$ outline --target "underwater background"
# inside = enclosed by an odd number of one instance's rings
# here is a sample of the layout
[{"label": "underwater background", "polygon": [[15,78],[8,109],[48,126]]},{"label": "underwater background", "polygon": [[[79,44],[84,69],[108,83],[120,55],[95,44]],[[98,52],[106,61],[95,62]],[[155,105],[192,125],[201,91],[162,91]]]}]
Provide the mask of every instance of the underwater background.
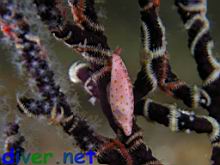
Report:
[{"label": "underwater background", "polygon": [[[129,73],[134,81],[137,73],[140,67],[139,63],[140,59],[140,19],[138,2],[130,0],[97,0],[97,6],[103,24],[104,24],[109,43],[112,49],[119,47],[123,48],[122,57],[128,69]],[[172,133],[170,129],[156,123],[149,122],[139,116],[138,123],[144,132],[145,143],[152,149],[154,155],[161,160],[164,164],[171,165],[206,165],[210,164],[211,149],[209,140],[206,134],[197,134],[193,132],[189,134],[185,133]],[[175,9],[173,0],[161,0],[161,4],[160,15],[166,28],[166,33],[171,64],[175,73],[183,80],[190,84],[202,84],[198,76],[195,63],[187,46],[187,36],[180,19]],[[39,120],[34,120],[29,118],[23,117],[21,122],[22,126],[21,132],[26,136],[26,146],[29,152],[54,152],[55,158],[49,161],[49,165],[54,165],[59,159],[62,165],[62,156],[63,152],[79,152],[76,146],[72,146],[73,140],[63,133],[61,128],[57,128]],[[14,52],[1,43],[0,50],[0,94],[7,96],[10,107],[10,111],[7,116],[7,120],[11,119],[16,111],[16,93],[27,90],[24,83],[25,79],[18,76],[16,71],[16,67],[11,64],[11,57]],[[78,93],[79,105],[78,111],[84,116],[89,117],[90,123],[96,127],[97,131],[107,136],[114,137],[113,133],[101,111],[99,104],[92,106],[88,101],[89,97],[79,85],[70,86]],[[57,41],[45,33],[44,39],[46,47],[49,50],[50,56],[55,56],[56,60],[61,64],[62,71],[60,75],[67,79],[69,66],[74,62],[78,60],[83,60],[79,56],[61,42]],[[215,48],[214,53],[217,54],[220,52],[220,16],[219,9],[220,1],[214,0],[208,0],[208,16],[211,26],[211,33],[215,43]],[[175,103],[180,107],[187,110],[191,110],[178,101],[158,91],[150,96],[161,103]],[[201,109],[197,109],[196,114],[206,114],[205,110]],[[73,102],[76,102],[76,97],[73,97]],[[1,120],[6,119],[1,115],[0,117]]]}]

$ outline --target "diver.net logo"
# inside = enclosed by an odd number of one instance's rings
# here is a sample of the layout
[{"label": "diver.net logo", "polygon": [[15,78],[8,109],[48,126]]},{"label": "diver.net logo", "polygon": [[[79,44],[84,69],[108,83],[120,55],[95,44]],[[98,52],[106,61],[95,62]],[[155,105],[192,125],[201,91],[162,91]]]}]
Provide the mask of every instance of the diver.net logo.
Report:
[{"label": "diver.net logo", "polygon": [[[9,152],[4,153],[0,158],[1,158],[1,163],[5,165],[18,164],[48,164],[51,159],[55,156],[53,152],[41,153],[26,153],[26,152],[21,154],[17,149],[16,153],[15,151],[12,147]],[[90,150],[84,153],[77,153],[75,154],[71,152],[64,152],[63,155],[63,160],[59,161],[57,161],[57,164],[63,163],[64,164],[93,164],[94,162],[94,158],[96,155],[96,153],[94,151]]]}]

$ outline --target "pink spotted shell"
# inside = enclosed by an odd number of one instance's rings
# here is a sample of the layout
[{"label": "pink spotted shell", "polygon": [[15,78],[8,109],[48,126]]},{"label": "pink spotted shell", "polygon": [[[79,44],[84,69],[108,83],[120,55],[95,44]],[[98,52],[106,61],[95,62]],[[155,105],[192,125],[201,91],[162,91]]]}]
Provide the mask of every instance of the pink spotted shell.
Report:
[{"label": "pink spotted shell", "polygon": [[121,51],[120,47],[119,49],[116,49],[112,56],[112,62],[111,79],[109,93],[109,99],[113,115],[123,130],[126,136],[127,136],[131,135],[132,131],[133,116],[134,106],[134,99],[131,80],[130,79],[128,75],[128,72],[124,63],[119,55]]}]

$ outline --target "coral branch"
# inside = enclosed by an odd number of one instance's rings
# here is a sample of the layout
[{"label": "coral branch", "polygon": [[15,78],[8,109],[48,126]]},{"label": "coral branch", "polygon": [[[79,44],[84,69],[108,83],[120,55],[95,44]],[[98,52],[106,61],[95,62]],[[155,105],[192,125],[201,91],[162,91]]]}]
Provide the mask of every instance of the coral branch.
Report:
[{"label": "coral branch", "polygon": [[[142,35],[142,40],[145,56],[143,60],[142,67],[141,71],[139,73],[136,81],[134,90],[141,92],[136,95],[136,100],[139,100],[149,92],[154,91],[158,87],[169,95],[182,100],[187,106],[195,108],[199,106],[199,105],[204,107],[209,106],[211,101],[210,97],[206,91],[197,87],[191,87],[181,80],[179,80],[177,76],[173,73],[168,59],[168,54],[166,46],[165,29],[159,17],[157,8],[152,1],[138,0],[141,7],[141,17],[142,23],[141,27]],[[147,85],[145,91],[140,89],[145,85]]]},{"label": "coral branch", "polygon": [[189,132],[194,131],[197,133],[205,133],[209,135],[210,141],[212,145],[212,154],[211,161],[216,165],[219,163],[220,145],[219,146],[220,136],[220,127],[219,122],[215,119],[211,117],[205,116],[197,116],[193,113],[192,113],[178,109],[175,105],[163,105],[154,101],[150,99],[143,99],[137,103],[135,109],[136,107],[136,113],[143,116],[148,120],[158,123],[170,128],[172,130],[170,131],[179,132],[184,131],[187,133],[191,133]]},{"label": "coral branch", "polygon": [[[188,31],[188,45],[195,60],[197,64],[197,69],[200,77],[203,81],[203,89],[210,95],[211,101],[211,105],[204,107],[209,110],[209,115],[215,118],[219,123],[220,119],[220,114],[218,110],[219,104],[219,99],[220,93],[219,89],[220,77],[220,65],[216,58],[213,55],[212,48],[213,50],[214,43],[210,34],[210,28],[209,21],[206,16],[207,12],[207,0],[193,1],[185,0],[187,1],[177,0],[174,2],[177,7],[179,13],[184,24],[185,29]],[[212,158],[211,156],[212,164],[216,165],[220,163],[219,157],[220,153],[219,146],[219,138],[214,142],[212,144],[213,148],[212,153]]]},{"label": "coral branch", "polygon": [[[82,57],[91,63],[103,65],[109,59],[110,53],[109,47],[107,43],[107,39],[103,32],[101,31],[94,30],[94,26],[99,24],[97,21],[97,17],[93,10],[94,8],[93,6],[94,2],[93,0],[84,2],[78,1],[69,2],[71,8],[77,8],[75,12],[79,12],[78,9],[81,8],[84,10],[84,15],[82,12],[80,17],[86,17],[81,22],[79,27],[79,22],[72,23],[68,21],[62,19],[62,13],[59,9],[59,5],[58,1],[49,0],[34,0],[35,5],[36,4],[38,12],[42,20],[48,27],[50,31],[58,40],[62,40],[65,44],[74,49],[76,52],[81,53]],[[75,19],[80,19],[77,17],[80,13],[73,15]],[[80,8],[78,3],[82,3],[84,5]],[[87,25],[89,25],[89,31]],[[91,29],[92,26],[92,31]]]},{"label": "coral branch", "polygon": [[182,131],[194,131],[198,133],[206,133],[210,135],[210,138],[212,142],[220,136],[220,127],[218,123],[214,118],[205,116],[196,116],[192,111],[192,113],[178,109],[175,105],[163,105],[154,101],[150,99],[143,99],[138,103],[137,102],[136,107],[138,114],[143,116],[147,119],[152,120],[150,121],[155,121],[168,127],[173,131],[175,132]]},{"label": "coral branch", "polygon": [[[50,116],[52,113],[53,107],[56,107],[55,112],[56,110],[57,115],[61,115],[64,119],[70,119],[65,124],[61,124],[65,131],[68,131],[75,121],[80,123],[80,127],[74,128],[75,132],[77,129],[79,133],[82,127],[86,133],[84,134],[76,134],[76,139],[80,146],[84,150],[88,150],[89,146],[85,143],[81,143],[81,139],[86,138],[91,142],[94,142],[94,148],[98,148],[104,141],[98,137],[90,127],[88,123],[81,118],[80,116],[76,115],[72,111],[70,106],[66,99],[66,97],[60,89],[60,87],[55,81],[53,72],[50,68],[48,64],[47,59],[42,58],[41,54],[42,50],[42,47],[39,43],[39,39],[31,34],[29,26],[27,22],[24,18],[22,14],[17,12],[16,6],[13,6],[13,4],[4,4],[2,3],[0,8],[1,24],[2,27],[8,27],[8,33],[4,32],[5,36],[9,36],[12,41],[17,49],[17,53],[16,55],[20,56],[20,63],[23,63],[25,68],[31,79],[35,80],[37,85],[38,91],[42,96],[42,101],[35,101],[29,102],[29,100],[22,100],[22,102],[18,102],[19,107],[25,105],[24,107],[31,111],[35,115],[41,114]],[[28,107],[26,107],[27,103]]]},{"label": "coral branch", "polygon": [[195,60],[196,61],[199,74],[202,80],[204,80],[204,84],[210,84],[214,81],[219,78],[220,67],[219,63],[213,56],[212,50],[213,46],[213,41],[210,35],[210,27],[209,22],[206,16],[207,10],[207,1],[205,0],[202,1],[176,0],[175,3],[178,9],[178,13],[179,13],[184,24],[185,29],[188,31],[188,45]]},{"label": "coral branch", "polygon": [[219,104],[219,98],[220,94],[218,89],[219,83],[219,64],[212,54],[213,42],[209,30],[209,22],[206,17],[207,5],[207,0],[191,1],[176,0],[176,5],[187,30],[189,35],[189,46],[198,66],[197,66],[200,77],[205,81],[202,88],[195,87],[190,87],[184,82],[178,79],[176,75],[172,71],[169,63],[167,50],[166,49],[165,30],[158,15],[157,9],[158,5],[155,5],[154,1],[148,0],[138,0],[141,7],[141,16],[142,24],[141,28],[142,32],[142,40],[145,56],[143,61],[141,70],[138,74],[135,84],[136,100],[137,101],[158,87],[170,95],[182,100],[187,106],[195,108],[201,106],[209,111],[209,115],[213,117],[195,117],[186,112],[177,110],[176,107],[170,106],[164,106],[149,100],[144,99],[137,104],[135,112],[138,114],[144,115],[153,120],[170,127],[172,131],[187,130],[193,130],[199,133],[209,133],[213,147],[212,158],[213,164],[218,164],[219,145],[219,114],[218,110]]},{"label": "coral branch", "polygon": [[195,1],[186,1],[176,0],[175,3],[178,9],[178,11],[182,19],[189,36],[188,43],[189,48],[190,48],[194,58],[197,64],[197,68],[200,76],[203,81],[204,81],[203,86],[203,90],[207,92],[211,99],[211,104],[207,106],[204,106],[209,112],[210,115],[220,121],[220,114],[218,110],[219,104],[219,100],[220,92],[219,88],[220,82],[220,65],[216,58],[213,55],[212,51],[213,45],[213,41],[210,35],[210,27],[209,22],[206,16],[207,10],[207,0]]}]

